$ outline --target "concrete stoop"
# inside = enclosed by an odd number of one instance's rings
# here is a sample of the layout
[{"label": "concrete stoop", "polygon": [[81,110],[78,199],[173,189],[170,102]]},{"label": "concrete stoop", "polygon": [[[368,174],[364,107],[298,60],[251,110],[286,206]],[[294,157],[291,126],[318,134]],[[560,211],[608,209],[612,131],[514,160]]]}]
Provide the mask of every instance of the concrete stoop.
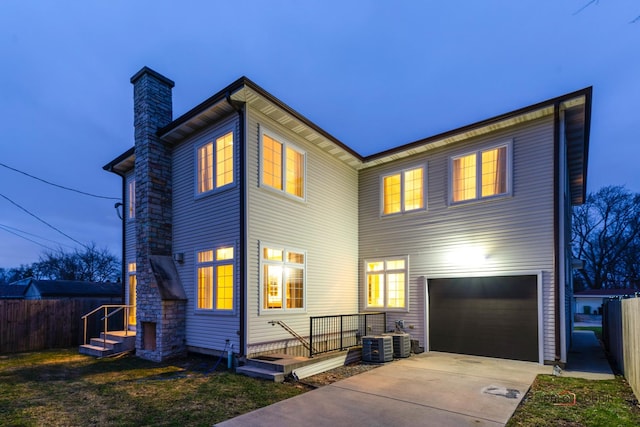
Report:
[{"label": "concrete stoop", "polygon": [[89,344],[84,344],[79,347],[79,353],[98,358],[135,350],[136,333],[132,331],[113,331],[106,334],[102,333],[99,338],[91,338]]},{"label": "concrete stoop", "polygon": [[313,358],[283,354],[271,354],[247,359],[244,365],[236,368],[236,373],[256,378],[264,379],[276,382],[283,382],[287,376],[291,375],[296,369],[315,364],[321,364],[328,359],[339,357],[346,358],[348,351],[342,351],[340,352],[335,352],[319,355]]}]

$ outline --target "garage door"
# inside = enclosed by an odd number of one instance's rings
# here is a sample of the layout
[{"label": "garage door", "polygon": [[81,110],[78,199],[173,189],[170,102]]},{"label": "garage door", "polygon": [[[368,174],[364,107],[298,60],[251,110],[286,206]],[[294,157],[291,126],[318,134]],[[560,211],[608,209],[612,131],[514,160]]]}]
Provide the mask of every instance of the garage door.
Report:
[{"label": "garage door", "polygon": [[524,276],[508,276],[440,279],[428,279],[429,311],[429,350],[538,362],[538,318],[537,295],[537,276],[532,275]]}]

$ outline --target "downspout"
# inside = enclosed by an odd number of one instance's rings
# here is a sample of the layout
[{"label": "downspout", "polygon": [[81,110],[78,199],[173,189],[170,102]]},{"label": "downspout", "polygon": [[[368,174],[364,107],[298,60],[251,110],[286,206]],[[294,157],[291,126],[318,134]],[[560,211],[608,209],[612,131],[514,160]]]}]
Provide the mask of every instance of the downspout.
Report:
[{"label": "downspout", "polygon": [[555,359],[554,363],[559,363],[561,359],[561,342],[560,335],[561,331],[560,318],[560,264],[561,256],[560,258],[559,214],[560,200],[559,196],[560,190],[559,162],[560,138],[560,106],[559,102],[555,102],[553,115],[554,125],[554,198],[554,226],[553,230],[554,236],[554,246],[553,257],[554,272],[553,276],[554,282],[554,293],[555,297],[554,306],[555,354]]},{"label": "downspout", "polygon": [[116,171],[112,164],[107,171],[115,174],[121,177],[122,181],[122,189],[121,191],[122,197],[121,201],[123,209],[123,214],[121,220],[122,235],[121,242],[121,302],[124,304],[126,300],[125,290],[126,268],[126,262],[125,258],[126,252],[126,235],[125,237],[126,229],[126,223],[125,219],[126,215],[124,202],[125,198],[126,190],[126,179],[125,175]]},{"label": "downspout", "polygon": [[244,109],[245,103],[240,107],[232,101],[230,92],[226,92],[226,102],[238,113],[239,127],[239,166],[240,188],[240,205],[239,226],[240,230],[239,257],[240,262],[239,275],[239,291],[240,295],[239,310],[239,357],[244,357],[246,354],[246,346],[247,332],[246,315],[247,311],[246,304],[246,292],[247,286],[246,279],[247,253],[246,249],[247,245],[247,228],[246,213],[247,181],[245,177],[246,169],[245,117],[245,113]]}]

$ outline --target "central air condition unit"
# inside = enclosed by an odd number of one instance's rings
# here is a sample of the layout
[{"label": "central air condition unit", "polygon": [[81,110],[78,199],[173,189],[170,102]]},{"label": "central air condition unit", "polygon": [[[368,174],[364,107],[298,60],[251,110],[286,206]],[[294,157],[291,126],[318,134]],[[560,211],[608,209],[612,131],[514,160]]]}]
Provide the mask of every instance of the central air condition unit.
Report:
[{"label": "central air condition unit", "polygon": [[390,333],[385,335],[392,336],[393,346],[393,358],[403,358],[410,357],[411,349],[411,339],[409,334],[403,333]]},{"label": "central air condition unit", "polygon": [[393,360],[393,340],[391,336],[365,336],[362,340],[362,359],[366,362],[370,362],[381,363],[391,361]]}]

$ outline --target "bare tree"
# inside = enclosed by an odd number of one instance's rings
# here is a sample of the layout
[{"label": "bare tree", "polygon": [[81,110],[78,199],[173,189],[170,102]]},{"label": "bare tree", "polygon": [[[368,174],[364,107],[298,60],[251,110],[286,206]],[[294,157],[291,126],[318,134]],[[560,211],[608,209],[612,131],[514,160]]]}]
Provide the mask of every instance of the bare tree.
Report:
[{"label": "bare tree", "polygon": [[573,256],[586,262],[584,268],[578,272],[578,282],[583,283],[585,288],[593,289],[602,288],[627,288],[637,286],[639,278],[640,236],[640,194],[633,194],[621,186],[607,186],[594,193],[589,194],[585,203],[573,209],[572,233]]},{"label": "bare tree", "polygon": [[34,276],[41,279],[60,280],[75,280],[101,282],[104,281],[114,281],[118,279],[120,272],[120,263],[117,257],[112,254],[106,249],[100,249],[96,247],[95,243],[91,243],[83,251],[75,250],[72,252],[65,252],[61,250],[54,252],[45,252],[40,258],[39,262],[33,264]]}]

